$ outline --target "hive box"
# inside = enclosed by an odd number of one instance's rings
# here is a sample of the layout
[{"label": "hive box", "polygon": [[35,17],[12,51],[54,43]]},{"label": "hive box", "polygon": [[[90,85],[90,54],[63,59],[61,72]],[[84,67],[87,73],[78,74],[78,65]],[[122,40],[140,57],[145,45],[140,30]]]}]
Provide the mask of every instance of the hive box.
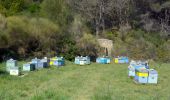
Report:
[{"label": "hive box", "polygon": [[102,64],[109,64],[111,61],[111,59],[107,57],[100,57],[96,59],[96,62]]},{"label": "hive box", "polygon": [[74,63],[76,64],[80,64],[80,57],[78,56],[79,57],[75,57],[75,59]]},{"label": "hive box", "polygon": [[[39,62],[40,64],[40,59],[34,58],[36,59],[32,59],[31,62],[33,64],[34,64],[36,69],[39,69],[39,64],[40,66]],[[42,63],[41,62],[41,64],[42,64]]]},{"label": "hive box", "polygon": [[62,57],[55,57],[50,60],[50,65],[59,66],[64,66],[65,62],[64,58]]},{"label": "hive box", "polygon": [[80,60],[79,59],[80,65],[85,65],[86,64],[86,60],[85,59],[81,59]]},{"label": "hive box", "polygon": [[85,65],[90,64],[90,57],[87,56],[85,57],[80,56],[82,57],[77,56],[79,57],[75,57],[75,59],[74,63],[80,65]]},{"label": "hive box", "polygon": [[50,59],[50,64],[51,66],[55,64],[54,63],[57,59],[57,57],[54,57]]},{"label": "hive box", "polygon": [[34,71],[35,69],[35,64],[27,63],[28,64],[23,64],[23,71]]},{"label": "hive box", "polygon": [[64,61],[60,60],[55,60],[57,61],[54,61],[53,65],[58,66],[64,66]]},{"label": "hive box", "polygon": [[158,79],[158,75],[157,71],[153,69],[149,69],[148,72],[149,70],[148,83],[157,84]]},{"label": "hive box", "polygon": [[148,70],[144,69],[139,69],[135,70],[135,78],[134,78],[136,82],[141,83],[147,83],[148,81]]},{"label": "hive box", "polygon": [[10,60],[7,60],[6,65],[6,71],[9,72],[10,72],[10,68],[18,66],[17,65],[17,61],[12,59],[8,59]]},{"label": "hive box", "polygon": [[130,76],[134,77],[135,75],[135,67],[131,65],[129,65],[128,68],[128,74],[129,78]]},{"label": "hive box", "polygon": [[44,68],[46,68],[50,66],[50,60],[46,58],[42,59],[41,58],[41,62],[45,63],[44,64]]},{"label": "hive box", "polygon": [[47,65],[44,61],[43,63],[40,59],[34,58],[36,59],[32,59],[31,64],[34,64],[36,69],[40,69],[45,68],[43,67]]},{"label": "hive box", "polygon": [[20,72],[19,74],[19,68],[17,67],[13,67],[11,68],[10,69],[10,75],[17,76],[19,76]]},{"label": "hive box", "polygon": [[134,77],[135,75],[135,70],[131,69],[130,70],[129,68],[128,73],[129,78],[130,76]]},{"label": "hive box", "polygon": [[143,66],[147,69],[149,69],[149,65],[148,61],[144,61],[138,60],[140,61],[131,60],[130,65],[141,66]]},{"label": "hive box", "polygon": [[64,66],[65,62],[65,61],[63,57],[54,57],[50,59],[50,65],[59,66]]},{"label": "hive box", "polygon": [[116,58],[115,59],[115,63],[120,63],[121,64],[125,63],[129,63],[129,61],[128,57],[118,57]]}]

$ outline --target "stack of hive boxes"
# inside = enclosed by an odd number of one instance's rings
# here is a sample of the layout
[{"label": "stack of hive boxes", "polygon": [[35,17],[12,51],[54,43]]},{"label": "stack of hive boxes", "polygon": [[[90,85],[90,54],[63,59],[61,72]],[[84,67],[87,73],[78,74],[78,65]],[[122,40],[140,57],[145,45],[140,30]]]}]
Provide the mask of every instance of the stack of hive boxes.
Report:
[{"label": "stack of hive boxes", "polygon": [[96,60],[97,63],[104,64],[109,64],[111,61],[112,60],[108,57],[98,57]]},{"label": "stack of hive boxes", "polygon": [[8,73],[9,71],[10,75],[12,75],[18,76],[20,74],[19,69],[17,66],[17,61],[12,59],[8,59],[10,60],[7,60],[6,65],[6,69]]},{"label": "stack of hive boxes", "polygon": [[157,84],[158,78],[158,72],[157,71],[153,69],[150,69],[148,70],[149,74],[148,79],[148,83]]},{"label": "stack of hive boxes", "polygon": [[32,61],[24,64],[23,65],[23,71],[33,71],[37,69],[40,69],[49,67],[49,63],[50,61],[51,60],[47,59],[47,57],[44,57],[44,59],[37,59],[37,58],[30,60]]},{"label": "stack of hive boxes", "polygon": [[75,56],[75,62],[73,63],[80,65],[86,65],[90,64],[90,57],[86,56],[86,57],[81,56],[77,56],[76,58]]},{"label": "stack of hive boxes", "polygon": [[117,64],[129,63],[129,61],[128,57],[121,56],[123,57],[118,57],[114,59],[114,62]]},{"label": "stack of hive boxes", "polygon": [[45,63],[44,64],[44,68],[48,68],[50,65],[50,59],[46,58],[48,57],[43,57],[45,58],[41,59],[41,62]]},{"label": "stack of hive boxes", "polygon": [[137,67],[135,70],[135,75],[134,80],[139,83],[147,83],[148,77],[148,70],[144,67]]},{"label": "stack of hive boxes", "polygon": [[23,64],[23,71],[34,71],[35,69],[35,64],[29,63],[25,63],[27,64]]},{"label": "stack of hive boxes", "polygon": [[54,57],[50,59],[50,65],[59,66],[64,66],[65,65],[65,61],[63,57]]},{"label": "stack of hive boxes", "polygon": [[148,62],[136,61],[138,62],[134,61],[131,61],[129,66],[128,69],[128,76],[134,77],[134,81],[138,83],[150,83],[157,84],[158,75],[157,71],[153,69],[149,69]]},{"label": "stack of hive boxes", "polygon": [[36,58],[31,60],[31,64],[34,64],[35,65],[35,69],[40,69],[44,68],[44,63],[40,61],[42,60]]}]

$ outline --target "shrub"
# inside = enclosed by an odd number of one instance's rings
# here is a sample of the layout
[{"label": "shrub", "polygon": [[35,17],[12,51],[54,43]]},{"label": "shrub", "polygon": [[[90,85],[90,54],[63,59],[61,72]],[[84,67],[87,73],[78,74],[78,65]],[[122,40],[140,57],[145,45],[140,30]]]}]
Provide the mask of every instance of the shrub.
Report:
[{"label": "shrub", "polygon": [[[31,53],[37,55],[37,54],[32,52],[39,52],[38,54],[38,56],[40,56],[40,54],[42,54],[42,55],[48,51],[55,50],[56,46],[56,41],[56,37],[60,36],[58,34],[58,29],[59,29],[57,25],[47,19],[41,18],[30,18],[22,16],[13,16],[7,18],[7,32],[9,33],[10,37],[10,45],[11,45],[13,50],[14,50],[19,53],[17,54],[27,55],[22,53]],[[41,50],[42,53],[41,53],[40,53]]]},{"label": "shrub", "polygon": [[97,56],[99,49],[99,45],[96,38],[92,35],[90,34],[84,34],[82,38],[81,37],[79,41],[78,39],[77,45],[78,49],[80,55],[87,56],[85,55],[93,56]]}]

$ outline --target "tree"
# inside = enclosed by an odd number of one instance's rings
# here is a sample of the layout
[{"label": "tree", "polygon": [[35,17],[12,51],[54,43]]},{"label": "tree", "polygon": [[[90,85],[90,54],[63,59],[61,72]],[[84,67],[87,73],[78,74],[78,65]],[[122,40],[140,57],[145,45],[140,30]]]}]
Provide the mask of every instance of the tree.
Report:
[{"label": "tree", "polygon": [[[128,18],[130,14],[129,15],[130,9],[130,0],[77,0],[79,1],[72,0],[68,0],[70,1],[69,4],[74,10],[79,12],[87,21],[91,23],[92,26],[95,30],[96,35],[98,38],[99,34],[100,33],[104,33],[107,26],[109,26],[109,28],[113,27],[113,25],[117,25],[114,23],[120,24],[117,26],[122,25],[125,23],[128,23]],[[109,23],[111,24],[112,23],[111,27],[109,24]]]},{"label": "tree", "polygon": [[61,26],[65,27],[66,26],[72,21],[71,18],[71,13],[68,8],[65,2],[65,0],[44,0],[41,5],[41,11],[44,16],[52,20],[56,23],[60,25]]},{"label": "tree", "polygon": [[22,11],[24,7],[24,0],[11,0],[13,1],[9,0],[0,0],[0,9],[1,7],[0,12],[1,13],[7,16],[13,15],[17,13]]}]

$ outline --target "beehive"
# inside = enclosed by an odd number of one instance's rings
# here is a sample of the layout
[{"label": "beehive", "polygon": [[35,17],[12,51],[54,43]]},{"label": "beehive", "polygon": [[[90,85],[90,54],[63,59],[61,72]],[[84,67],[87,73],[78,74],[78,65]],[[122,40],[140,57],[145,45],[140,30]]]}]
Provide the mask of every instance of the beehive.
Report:
[{"label": "beehive", "polygon": [[80,56],[82,57],[77,56],[79,57],[75,57],[75,59],[74,63],[80,65],[85,65],[90,64],[90,57],[87,56],[85,57]]},{"label": "beehive", "polygon": [[32,59],[31,62],[33,64],[35,64],[35,68],[38,69],[44,68],[44,62],[41,62],[41,60],[36,58],[34,59]]},{"label": "beehive", "polygon": [[104,64],[109,64],[111,61],[111,59],[107,57],[98,57],[96,60],[97,63]]},{"label": "beehive", "polygon": [[17,76],[20,74],[19,69],[18,67],[13,67],[11,68],[10,69],[10,75]]},{"label": "beehive", "polygon": [[86,60],[82,58],[83,59],[79,59],[80,65],[86,65]]},{"label": "beehive", "polygon": [[54,57],[50,59],[50,64],[51,66],[55,64],[54,63],[57,59],[57,57]]},{"label": "beehive", "polygon": [[39,68],[41,64],[38,63],[40,63],[40,59],[34,58],[36,59],[32,59],[31,62],[33,64],[34,64],[36,69],[40,69]]},{"label": "beehive", "polygon": [[80,64],[80,57],[78,56],[79,57],[75,57],[75,59],[74,63],[76,64]]},{"label": "beehive", "polygon": [[50,59],[49,59],[45,57],[43,58],[45,59],[41,59],[41,62],[45,63],[44,64],[44,68],[46,68],[50,66]]},{"label": "beehive", "polygon": [[130,76],[135,77],[135,70],[134,69],[130,69],[129,68],[128,73],[129,78]]},{"label": "beehive", "polygon": [[23,64],[23,71],[34,71],[35,69],[35,64],[27,63],[28,64]]},{"label": "beehive", "polygon": [[117,59],[116,57],[114,62],[116,63],[119,63],[118,57]]},{"label": "beehive", "polygon": [[64,66],[65,62],[64,58],[62,57],[55,57],[50,60],[50,65],[59,66]]},{"label": "beehive", "polygon": [[129,65],[128,68],[128,74],[129,78],[130,76],[134,77],[135,75],[135,67],[133,65]]},{"label": "beehive", "polygon": [[147,83],[148,79],[148,70],[146,69],[139,69],[141,68],[135,70],[135,78],[134,78],[136,82],[141,83]]},{"label": "beehive", "polygon": [[129,61],[128,57],[118,57],[113,60],[115,61],[113,62],[122,64],[125,63],[129,63]]},{"label": "beehive", "polygon": [[137,61],[131,60],[130,65],[145,66],[146,69],[149,69],[149,65],[148,61],[143,61],[139,60]]},{"label": "beehive", "polygon": [[149,70],[148,83],[157,84],[158,79],[158,75],[157,71],[153,69],[149,69],[148,72]]},{"label": "beehive", "polygon": [[6,65],[6,71],[9,72],[10,72],[10,68],[18,66],[17,65],[17,61],[12,59],[8,59],[10,60],[7,60]]}]

